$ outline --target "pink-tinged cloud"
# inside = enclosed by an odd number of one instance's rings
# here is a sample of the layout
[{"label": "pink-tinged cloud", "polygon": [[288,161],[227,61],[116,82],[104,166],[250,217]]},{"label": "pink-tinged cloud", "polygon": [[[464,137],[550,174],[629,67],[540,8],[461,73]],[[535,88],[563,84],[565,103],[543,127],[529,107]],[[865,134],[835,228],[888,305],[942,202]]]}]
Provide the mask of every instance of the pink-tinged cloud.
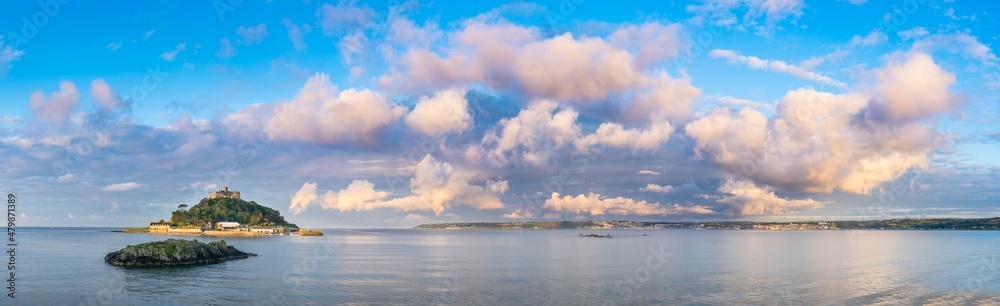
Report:
[{"label": "pink-tinged cloud", "polygon": [[735,114],[724,108],[717,109],[686,126],[686,133],[697,141],[696,155],[711,160],[731,174],[759,185],[808,192],[832,192],[836,190],[863,194],[882,183],[894,180],[910,169],[927,166],[929,155],[938,145],[943,135],[916,120],[945,114],[956,103],[949,88],[955,77],[939,68],[926,56],[914,55],[902,63],[890,62],[887,67],[873,72],[878,82],[872,95],[863,93],[833,94],[804,89],[791,91],[777,104],[777,117],[769,119],[757,110],[745,108]]},{"label": "pink-tinged cloud", "polygon": [[892,61],[885,68],[877,69],[872,72],[877,83],[874,89],[874,107],[889,119],[894,120],[907,120],[920,119],[940,114],[956,107],[959,99],[951,92],[950,88],[956,81],[955,74],[945,71],[927,54],[911,54],[901,61]]},{"label": "pink-tinged cloud", "polygon": [[460,133],[468,128],[472,125],[472,117],[469,112],[468,101],[465,96],[466,91],[461,89],[449,89],[437,93],[433,96],[429,97],[425,96],[421,97],[414,108],[405,118],[406,123],[415,130],[426,135],[437,136],[453,133]]},{"label": "pink-tinged cloud", "polygon": [[718,192],[727,194],[717,201],[728,206],[725,212],[731,215],[737,216],[760,215],[772,215],[785,214],[797,211],[817,209],[821,207],[825,204],[811,199],[799,200],[794,200],[777,197],[772,188],[766,186],[762,187],[757,186],[751,182],[738,180],[729,180],[719,187]]},{"label": "pink-tinged cloud", "polygon": [[846,84],[842,82],[814,71],[809,68],[785,62],[780,60],[764,59],[754,56],[747,56],[739,54],[737,51],[731,50],[715,49],[710,52],[710,57],[725,59],[731,64],[740,64],[754,69],[767,70],[788,74],[803,79],[822,83],[842,88],[846,88]]},{"label": "pink-tinged cloud", "polygon": [[140,183],[130,182],[124,183],[112,184],[104,186],[101,190],[106,191],[126,191],[141,188],[145,188],[149,185]]},{"label": "pink-tinged cloud", "polygon": [[668,215],[689,214],[693,215],[714,213],[711,209],[705,206],[683,206],[676,204],[670,204],[662,205],[658,203],[650,203],[644,200],[637,201],[630,198],[620,197],[610,198],[594,193],[582,194],[575,196],[566,196],[560,197],[560,193],[552,193],[551,197],[545,201],[544,208],[559,212],[567,212],[579,214],[588,214],[592,216],[608,214],[615,215],[659,215],[664,216]]},{"label": "pink-tinged cloud", "polygon": [[673,189],[675,187],[667,185],[665,186],[649,183],[651,184],[647,184],[647,186],[640,188],[640,191],[654,192],[659,193],[670,193]]},{"label": "pink-tinged cloud", "polygon": [[75,108],[80,98],[77,88],[73,82],[69,81],[61,81],[59,84],[59,90],[52,92],[48,97],[40,90],[34,91],[31,95],[29,104],[33,114],[37,118],[53,122],[62,122],[66,120]]},{"label": "pink-tinged cloud", "polygon": [[315,203],[318,197],[317,194],[317,182],[309,183],[307,182],[293,195],[289,198],[291,198],[289,210],[293,215],[298,215],[307,209],[311,204]]},{"label": "pink-tinged cloud", "polygon": [[366,89],[347,89],[338,91],[337,87],[330,82],[328,74],[316,74],[307,81],[295,98],[289,101],[266,104],[251,105],[227,117],[227,123],[231,128],[240,127],[262,129],[272,140],[301,142],[321,144],[342,144],[351,143],[363,145],[374,145],[379,143],[378,134],[385,127],[396,122],[407,113],[407,109],[390,100],[384,95],[378,92]]},{"label": "pink-tinged cloud", "polygon": [[92,81],[90,92],[94,100],[104,111],[108,111],[118,106],[121,102],[121,98],[119,94],[113,90],[109,84],[103,78],[99,78]]},{"label": "pink-tinged cloud", "polygon": [[570,143],[581,136],[580,128],[576,123],[578,113],[570,108],[560,107],[558,103],[548,100],[534,101],[527,109],[522,109],[516,117],[503,119],[490,131],[483,138],[480,145],[472,145],[466,150],[465,157],[472,162],[488,162],[495,165],[505,165],[513,159],[522,160],[534,165],[543,165],[557,148]]},{"label": "pink-tinged cloud", "polygon": [[[378,209],[389,209],[407,212],[420,211],[430,211],[438,215],[455,206],[463,205],[478,209],[501,209],[505,204],[487,187],[470,184],[474,179],[474,175],[456,170],[448,163],[440,162],[427,154],[414,168],[410,183],[411,195],[402,197],[391,198],[388,192],[376,190],[374,184],[366,180],[355,180],[348,187],[337,192],[329,191],[324,194],[319,204],[324,209],[342,211],[366,211]],[[310,195],[315,193],[314,186],[307,183],[293,198],[300,198],[299,193],[303,193],[303,201],[293,202],[290,210],[300,212],[315,201]]]},{"label": "pink-tinged cloud", "polygon": [[504,22],[493,24],[471,21],[460,30],[449,33],[448,45],[440,53],[415,46],[396,59],[396,67],[379,78],[384,87],[403,92],[423,92],[442,89],[458,85],[483,84],[494,89],[517,90],[532,98],[544,98],[583,102],[600,101],[610,96],[627,92],[642,84],[645,77],[643,70],[672,57],[687,46],[679,25],[651,23],[625,27],[611,34],[609,38],[591,37],[578,37],[568,33],[544,39],[536,28],[519,26]]}]

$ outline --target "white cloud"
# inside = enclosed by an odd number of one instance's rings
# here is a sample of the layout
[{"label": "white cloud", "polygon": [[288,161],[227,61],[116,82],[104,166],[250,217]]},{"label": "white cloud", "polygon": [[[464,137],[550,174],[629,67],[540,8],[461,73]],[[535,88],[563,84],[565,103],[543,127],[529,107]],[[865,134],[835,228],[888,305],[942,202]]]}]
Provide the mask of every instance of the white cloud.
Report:
[{"label": "white cloud", "polygon": [[[321,203],[322,208],[344,211],[369,210],[382,207],[375,202],[390,196],[388,192],[374,190],[374,184],[366,180],[355,180],[345,189],[343,189],[336,193],[329,191],[323,195]],[[410,211],[405,208],[404,211]]]},{"label": "white cloud", "polygon": [[741,64],[754,69],[768,70],[788,74],[800,78],[844,88],[848,87],[845,83],[838,81],[805,68],[777,60],[762,59],[754,56],[744,56],[735,51],[731,50],[714,49],[710,53],[711,57],[725,59],[732,64]]},{"label": "white cloud", "polygon": [[696,157],[709,159],[731,174],[762,186],[776,186],[789,190],[813,192],[831,192],[835,190],[865,194],[879,184],[897,179],[909,169],[923,167],[928,164],[928,155],[942,136],[918,120],[946,113],[955,102],[949,90],[954,76],[943,71],[926,55],[909,57],[903,62],[890,61],[886,68],[873,71],[876,84],[870,93],[853,93],[838,95],[807,89],[800,89],[788,92],[776,108],[776,118],[769,119],[756,110],[745,108],[734,114],[727,108],[714,109],[702,118],[687,125],[685,130],[696,142]]},{"label": "white cloud", "polygon": [[[458,205],[463,205],[478,209],[501,209],[505,206],[491,191],[484,187],[470,184],[473,179],[471,174],[456,170],[448,163],[437,161],[428,154],[415,166],[410,183],[411,195],[389,199],[389,192],[375,190],[374,184],[366,180],[355,180],[348,187],[337,192],[329,191],[323,195],[320,204],[322,208],[341,211],[366,211],[378,209],[390,209],[407,212],[418,211],[430,211],[440,216],[446,210]],[[314,192],[312,185],[307,184],[304,200],[294,203],[290,210],[295,211],[302,211],[314,201],[308,195]]]},{"label": "white cloud", "polygon": [[144,33],[143,38],[139,39],[133,39],[132,42],[135,43],[147,40],[148,39],[153,35],[157,32],[156,31],[155,29],[152,29],[145,32]]},{"label": "white cloud", "polygon": [[[803,14],[805,4],[800,0],[708,0],[699,5],[689,5],[684,8],[695,16],[692,20],[697,24],[708,22],[718,25],[739,30],[753,29],[757,35],[770,36],[777,27],[778,23],[786,19],[795,19]],[[733,12],[745,7],[747,12],[741,19]]]},{"label": "white cloud", "polygon": [[304,34],[308,32],[311,28],[307,25],[301,26],[292,22],[289,18],[284,17],[281,22],[287,29],[287,34],[289,38],[293,45],[294,49],[299,51],[306,50],[308,47],[303,38]]},{"label": "white cloud", "polygon": [[608,38],[609,42],[616,47],[628,50],[634,55],[636,65],[640,67],[650,67],[675,56],[682,50],[687,50],[688,44],[684,38],[683,30],[680,24],[665,24],[651,22],[638,25],[629,25],[617,28]]},{"label": "white cloud", "polygon": [[633,124],[655,124],[667,121],[675,122],[688,120],[692,113],[692,104],[701,94],[701,90],[691,85],[691,80],[687,78],[671,78],[666,72],[658,71],[641,76],[632,90],[632,96],[629,102],[623,107],[622,122]]},{"label": "white cloud", "polygon": [[186,48],[186,43],[181,43],[176,45],[175,49],[166,52],[161,54],[160,57],[164,60],[170,62],[174,61],[176,56],[179,52],[184,51]]},{"label": "white cloud", "polygon": [[215,54],[216,57],[223,60],[231,58],[238,53],[233,46],[231,42],[228,38],[221,38],[219,42],[220,48]]},{"label": "white cloud", "polygon": [[376,16],[376,12],[370,8],[353,6],[354,2],[342,2],[338,5],[332,5],[326,2],[318,8],[315,14],[320,19],[319,23],[324,35],[339,35],[356,29],[369,27],[374,25]]},{"label": "white cloud", "polygon": [[5,77],[7,73],[11,67],[11,63],[20,59],[20,57],[24,55],[24,51],[15,49],[11,46],[5,44],[4,36],[0,34],[0,77]]},{"label": "white cloud", "polygon": [[929,34],[928,30],[922,27],[914,27],[914,28],[907,30],[897,32],[897,35],[904,40],[908,40],[913,38],[917,38],[925,36]]},{"label": "white cloud", "polygon": [[405,54],[391,58],[396,67],[380,77],[380,83],[385,87],[404,92],[418,93],[477,83],[496,89],[509,89],[521,92],[530,98],[546,98],[574,102],[604,101],[611,95],[621,94],[645,83],[643,70],[672,57],[688,46],[679,32],[680,25],[650,23],[625,27],[611,34],[609,39],[597,37],[577,37],[568,33],[545,39],[536,28],[523,27],[504,22],[486,24],[476,21],[469,21],[460,30],[448,33],[449,43],[438,53],[416,44],[405,45]]},{"label": "white cloud", "polygon": [[339,42],[338,45],[343,62],[348,64],[353,63],[354,55],[367,53],[372,43],[371,39],[368,34],[362,31],[355,31],[342,37]]},{"label": "white cloud", "polygon": [[74,83],[70,81],[61,81],[59,84],[59,91],[53,91],[48,98],[42,91],[38,90],[33,92],[30,97],[29,105],[35,117],[53,122],[61,122],[65,121],[76,106],[80,98],[79,93]]},{"label": "white cloud", "polygon": [[115,51],[121,48],[122,44],[122,41],[115,41],[117,42],[112,42],[107,45],[106,48],[107,49],[113,51]]},{"label": "white cloud", "polygon": [[181,188],[181,190],[191,189],[207,193],[209,191],[214,191],[220,189],[217,183],[209,181],[198,181],[189,184],[189,185]]},{"label": "white cloud", "polygon": [[126,191],[141,188],[145,188],[149,186],[147,184],[143,184],[132,182],[128,182],[124,183],[112,184],[104,186],[101,190],[106,191]]},{"label": "white cloud", "polygon": [[599,194],[591,193],[584,195],[560,197],[560,193],[552,193],[551,197],[545,201],[544,207],[558,212],[562,211],[579,214],[587,214],[594,216],[607,214],[618,215],[666,215],[689,214],[710,214],[714,212],[709,208],[704,206],[661,205],[658,203],[649,203],[643,200],[639,201],[624,197],[608,198]]},{"label": "white cloud", "polygon": [[410,213],[412,214],[407,214],[404,218],[404,220],[416,221],[420,221],[428,219],[426,216],[421,215],[417,214],[414,214]]},{"label": "white cloud", "polygon": [[974,36],[964,33],[955,33],[953,34],[936,34],[924,37],[914,42],[912,47],[910,53],[914,54],[919,53],[932,53],[940,49],[944,49],[954,53],[958,53],[980,61],[987,65],[996,66],[1000,61],[989,46],[985,45]]},{"label": "white cloud", "polygon": [[771,104],[760,102],[744,99],[737,98],[729,96],[724,96],[719,95],[707,97],[713,99],[723,105],[738,108],[748,107],[760,109],[770,109],[774,107]]},{"label": "white cloud", "polygon": [[604,147],[627,148],[633,151],[654,151],[658,149],[661,144],[669,140],[671,133],[675,130],[669,122],[663,121],[652,123],[648,128],[644,129],[635,128],[631,129],[624,128],[621,124],[615,123],[602,123],[595,132],[576,140],[574,143],[577,149],[581,151],[586,151],[593,147],[598,146]]},{"label": "white cloud", "polygon": [[502,194],[506,193],[509,189],[509,184],[507,180],[493,180],[487,182],[487,189],[496,194]]},{"label": "white cloud", "polygon": [[385,41],[391,45],[407,46],[406,48],[420,47],[425,48],[436,42],[444,35],[435,22],[428,22],[421,26],[405,16],[397,15],[390,16],[389,30]]},{"label": "white cloud", "polygon": [[901,120],[918,119],[939,114],[957,107],[958,99],[951,93],[950,88],[956,81],[955,74],[945,71],[927,54],[911,54],[902,59],[890,61],[885,68],[877,69],[872,72],[876,81],[874,97],[874,104],[881,114],[893,120]]},{"label": "white cloud", "polygon": [[242,26],[238,27],[236,30],[237,35],[241,38],[241,43],[249,45],[262,43],[270,34],[267,29],[267,25],[262,23],[255,26],[246,27]]},{"label": "white cloud", "polygon": [[556,102],[548,100],[540,100],[531,103],[526,109],[521,110],[516,117],[503,119],[491,130],[484,136],[480,146],[473,145],[466,152],[466,159],[476,162],[485,157],[487,161],[497,165],[506,165],[512,158],[525,161],[536,166],[544,164],[556,149],[580,137],[580,128],[576,123],[578,113],[572,109],[564,107],[560,108]]},{"label": "white cloud", "polygon": [[801,200],[791,200],[778,197],[772,189],[768,187],[759,187],[748,181],[733,180],[729,180],[719,187],[718,191],[727,195],[717,201],[717,202],[729,205],[725,212],[731,215],[739,216],[771,214],[770,215],[791,213],[795,211],[816,209],[821,207],[825,204],[811,199]]},{"label": "white cloud", "polygon": [[662,173],[658,172],[649,170],[641,170],[637,172],[637,174],[644,175],[659,175]]},{"label": "white cloud", "polygon": [[405,118],[406,123],[417,131],[432,136],[440,136],[452,133],[460,133],[472,125],[472,117],[469,113],[468,108],[468,102],[465,96],[467,92],[463,89],[454,88],[436,93],[433,97],[424,96],[419,99],[414,109]]},{"label": "white cloud", "polygon": [[877,29],[864,36],[856,35],[852,37],[848,44],[848,47],[862,47],[873,46],[888,40],[888,36],[884,33]]},{"label": "white cloud", "polygon": [[517,208],[513,212],[507,213],[502,215],[501,218],[508,219],[531,219],[535,217],[534,213],[528,210],[521,208]]},{"label": "white cloud", "polygon": [[788,74],[803,79],[831,85],[844,88],[848,85],[844,83],[802,67],[787,63],[783,61],[764,59],[754,56],[744,56],[733,50],[728,50],[714,49],[709,54],[714,58],[723,58],[728,60],[730,64],[741,64],[754,69],[769,70]]},{"label": "white cloud", "polygon": [[76,176],[72,173],[67,173],[62,175],[55,179],[54,180],[58,182],[64,183],[65,182],[72,182],[76,180]]},{"label": "white cloud", "polygon": [[305,211],[307,207],[317,201],[317,182],[309,183],[307,182],[293,195],[289,198],[291,198],[289,210],[293,215],[297,215]]},{"label": "white cloud", "polygon": [[514,70],[523,87],[532,95],[563,100],[598,100],[607,98],[611,93],[628,88],[638,75],[633,64],[633,58],[631,54],[623,50],[616,48],[603,40],[594,38],[575,39],[572,34],[566,33],[547,40],[531,42],[521,48],[514,63]]},{"label": "white cloud", "polygon": [[108,111],[116,107],[121,103],[121,96],[111,88],[101,77],[92,81],[90,92],[93,98],[104,111]]},{"label": "white cloud", "polygon": [[347,89],[340,91],[331,83],[327,74],[320,73],[311,77],[293,100],[268,104],[252,104],[228,116],[226,120],[228,127],[235,130],[262,129],[270,139],[325,144],[338,144],[353,143],[363,145],[375,145],[379,143],[378,133],[387,126],[397,121],[406,114],[407,109],[390,100],[384,94],[366,89]]},{"label": "white cloud", "polygon": [[750,0],[746,3],[749,5],[750,11],[747,15],[759,14],[763,14],[768,22],[773,24],[774,23],[790,16],[798,16],[802,14],[802,10],[806,5],[800,0]]},{"label": "white cloud", "polygon": [[646,186],[642,188],[640,188],[640,191],[644,191],[660,193],[668,193],[672,191],[673,190],[673,186],[668,186],[670,185],[663,186],[651,183]]}]

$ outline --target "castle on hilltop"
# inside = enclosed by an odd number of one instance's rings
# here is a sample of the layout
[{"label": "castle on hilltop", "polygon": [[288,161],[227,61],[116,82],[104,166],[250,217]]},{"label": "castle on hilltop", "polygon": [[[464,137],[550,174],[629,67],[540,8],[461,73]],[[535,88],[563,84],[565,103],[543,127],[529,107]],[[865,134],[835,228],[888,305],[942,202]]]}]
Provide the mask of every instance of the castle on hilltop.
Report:
[{"label": "castle on hilltop", "polygon": [[240,199],[240,195],[239,191],[234,191],[236,190],[230,191],[228,190],[228,186],[225,186],[224,189],[216,191],[210,192],[207,197],[208,199],[223,198],[229,198]]}]

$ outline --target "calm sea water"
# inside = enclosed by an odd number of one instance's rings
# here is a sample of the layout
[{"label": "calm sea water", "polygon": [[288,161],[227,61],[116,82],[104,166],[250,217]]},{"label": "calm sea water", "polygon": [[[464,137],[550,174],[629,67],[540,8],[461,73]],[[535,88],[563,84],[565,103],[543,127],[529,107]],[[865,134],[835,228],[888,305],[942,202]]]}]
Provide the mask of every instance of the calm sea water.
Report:
[{"label": "calm sea water", "polygon": [[[801,305],[910,304],[1000,304],[1000,232],[948,231],[788,231],[635,230],[605,231],[581,230],[496,231],[402,230],[325,230],[325,237],[284,236],[260,238],[229,238],[224,240],[241,250],[256,253],[261,256],[206,266],[152,269],[125,269],[104,264],[103,255],[128,245],[168,238],[163,235],[115,233],[93,228],[21,228],[19,235],[16,305],[122,304],[375,304],[562,305],[727,304]],[[612,233],[613,239],[578,237],[580,233]],[[198,237],[201,242],[219,239]],[[3,305],[13,300],[3,296]]]}]

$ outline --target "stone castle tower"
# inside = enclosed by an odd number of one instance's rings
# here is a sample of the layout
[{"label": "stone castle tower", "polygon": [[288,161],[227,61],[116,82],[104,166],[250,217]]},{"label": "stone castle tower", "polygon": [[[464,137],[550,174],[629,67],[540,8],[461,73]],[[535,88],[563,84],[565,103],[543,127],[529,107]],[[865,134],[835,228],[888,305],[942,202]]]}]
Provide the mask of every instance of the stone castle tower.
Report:
[{"label": "stone castle tower", "polygon": [[207,197],[208,199],[221,198],[229,198],[240,199],[240,195],[239,191],[234,191],[236,190],[230,191],[228,190],[228,186],[225,186],[224,189],[216,191],[209,193]]}]

